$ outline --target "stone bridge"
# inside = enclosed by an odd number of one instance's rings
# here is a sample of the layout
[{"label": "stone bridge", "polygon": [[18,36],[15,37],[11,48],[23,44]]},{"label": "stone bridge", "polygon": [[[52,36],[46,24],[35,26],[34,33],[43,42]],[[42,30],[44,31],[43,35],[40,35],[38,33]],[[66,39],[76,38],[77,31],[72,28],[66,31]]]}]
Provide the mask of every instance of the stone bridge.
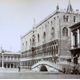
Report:
[{"label": "stone bridge", "polygon": [[38,62],[31,67],[32,70],[37,72],[44,71],[53,72],[57,72],[62,71],[62,66],[58,65],[57,63],[53,63],[49,61],[46,61],[42,60]]}]

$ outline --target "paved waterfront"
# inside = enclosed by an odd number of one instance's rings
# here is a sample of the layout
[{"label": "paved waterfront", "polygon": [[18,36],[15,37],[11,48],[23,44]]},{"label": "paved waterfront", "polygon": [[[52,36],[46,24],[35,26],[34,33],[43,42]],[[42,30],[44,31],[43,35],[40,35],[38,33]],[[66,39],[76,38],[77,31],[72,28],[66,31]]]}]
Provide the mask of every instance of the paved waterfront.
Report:
[{"label": "paved waterfront", "polygon": [[66,74],[61,74],[47,73],[30,73],[32,72],[25,73],[21,73],[15,72],[17,73],[1,73],[0,75],[0,79],[80,79],[80,75],[72,75],[68,74],[70,75]]},{"label": "paved waterfront", "polygon": [[51,73],[47,72],[35,72],[29,71],[27,70],[28,71],[24,70],[20,71],[22,72],[18,72],[18,69],[12,69],[12,72],[10,68],[10,72],[9,69],[7,69],[3,72],[0,72],[0,79],[80,79],[80,75],[64,74],[60,73],[56,73],[50,72]]}]

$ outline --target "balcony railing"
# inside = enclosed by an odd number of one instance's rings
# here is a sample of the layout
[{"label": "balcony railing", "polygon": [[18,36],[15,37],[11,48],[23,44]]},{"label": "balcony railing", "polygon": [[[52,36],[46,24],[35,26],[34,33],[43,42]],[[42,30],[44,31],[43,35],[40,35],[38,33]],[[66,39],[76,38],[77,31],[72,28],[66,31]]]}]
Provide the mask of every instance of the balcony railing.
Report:
[{"label": "balcony railing", "polygon": [[74,48],[77,48],[79,46],[77,45],[73,45]]}]

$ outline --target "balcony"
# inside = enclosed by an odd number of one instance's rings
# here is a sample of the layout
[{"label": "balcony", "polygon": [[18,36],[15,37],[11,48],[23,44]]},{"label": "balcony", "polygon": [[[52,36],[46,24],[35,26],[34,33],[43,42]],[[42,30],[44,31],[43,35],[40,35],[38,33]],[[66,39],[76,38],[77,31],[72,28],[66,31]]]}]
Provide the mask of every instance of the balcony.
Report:
[{"label": "balcony", "polygon": [[4,61],[19,61],[20,58],[4,58]]},{"label": "balcony", "polygon": [[78,48],[78,45],[73,45],[73,48]]},{"label": "balcony", "polygon": [[80,46],[78,45],[75,45],[71,46],[71,47],[70,51],[79,50],[80,50]]}]

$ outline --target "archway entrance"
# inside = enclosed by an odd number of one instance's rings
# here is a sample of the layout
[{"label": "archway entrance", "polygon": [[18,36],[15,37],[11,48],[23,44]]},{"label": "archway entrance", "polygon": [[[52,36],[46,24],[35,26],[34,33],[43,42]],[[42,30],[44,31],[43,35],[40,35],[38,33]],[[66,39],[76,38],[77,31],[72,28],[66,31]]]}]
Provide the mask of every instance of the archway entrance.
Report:
[{"label": "archway entrance", "polygon": [[13,64],[11,64],[11,68],[13,68]]},{"label": "archway entrance", "polygon": [[40,71],[48,71],[46,67],[46,66],[43,65],[43,67],[42,65]]},{"label": "archway entrance", "polygon": [[9,65],[8,63],[8,67],[9,69]]},{"label": "archway entrance", "polygon": [[5,69],[6,68],[6,64],[4,64]]}]

